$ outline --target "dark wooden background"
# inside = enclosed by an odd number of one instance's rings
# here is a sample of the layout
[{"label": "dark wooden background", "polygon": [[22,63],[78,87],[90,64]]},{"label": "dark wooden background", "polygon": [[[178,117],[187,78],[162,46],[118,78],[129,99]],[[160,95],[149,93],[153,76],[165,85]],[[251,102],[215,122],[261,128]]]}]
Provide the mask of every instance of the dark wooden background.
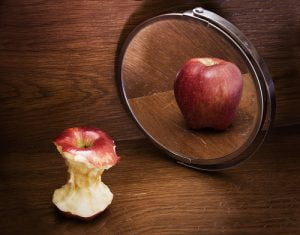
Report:
[{"label": "dark wooden background", "polygon": [[[300,122],[300,2],[296,0],[279,0],[267,1],[209,0],[205,1],[181,0],[168,1],[156,0],[133,1],[99,0],[58,1],[34,0],[1,0],[0,5],[0,126],[1,130],[0,187],[0,233],[47,234],[136,234],[140,233],[173,234],[256,234],[295,234],[300,233],[300,195],[299,182],[300,160],[299,156]],[[120,102],[115,79],[115,67],[119,45],[137,24],[149,18],[162,13],[187,10],[199,5],[219,14],[238,26],[253,43],[268,65],[275,82],[278,103],[274,129],[261,149],[247,162],[238,168],[221,173],[203,173],[180,167],[151,145],[130,119]],[[104,180],[111,188],[115,195],[112,206],[97,219],[88,223],[63,218],[51,204],[52,191],[66,181],[65,166],[51,142],[62,129],[78,125],[95,126],[108,132],[117,142],[118,152],[123,158],[119,165],[105,173]]]}]

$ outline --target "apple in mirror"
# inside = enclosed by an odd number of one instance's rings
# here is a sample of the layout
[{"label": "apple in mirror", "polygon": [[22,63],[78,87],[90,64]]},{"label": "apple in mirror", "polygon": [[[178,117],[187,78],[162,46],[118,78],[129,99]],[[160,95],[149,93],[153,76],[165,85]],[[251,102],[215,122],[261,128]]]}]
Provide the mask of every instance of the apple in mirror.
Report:
[{"label": "apple in mirror", "polygon": [[188,127],[192,129],[197,129],[210,128],[221,131],[226,130],[233,122],[238,105],[240,101],[243,88],[243,82],[241,73],[238,67],[233,63],[217,58],[193,58],[184,63],[178,72],[174,84],[174,94],[178,105],[182,113]]}]

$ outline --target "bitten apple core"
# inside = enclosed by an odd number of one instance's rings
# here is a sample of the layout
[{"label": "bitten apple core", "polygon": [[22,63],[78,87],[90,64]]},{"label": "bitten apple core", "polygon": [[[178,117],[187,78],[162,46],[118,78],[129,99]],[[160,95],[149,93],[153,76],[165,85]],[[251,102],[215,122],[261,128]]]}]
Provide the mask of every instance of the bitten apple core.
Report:
[{"label": "bitten apple core", "polygon": [[95,128],[77,127],[75,128],[70,128],[65,130],[55,139],[54,143],[64,159],[68,168],[69,176],[69,180],[65,185],[58,189],[56,189],[53,195],[53,202],[59,210],[69,215],[71,215],[86,219],[92,218],[96,215],[103,211],[112,203],[113,195],[109,189],[101,180],[102,173],[117,163],[119,159],[115,151],[115,146],[113,140],[104,132]]}]

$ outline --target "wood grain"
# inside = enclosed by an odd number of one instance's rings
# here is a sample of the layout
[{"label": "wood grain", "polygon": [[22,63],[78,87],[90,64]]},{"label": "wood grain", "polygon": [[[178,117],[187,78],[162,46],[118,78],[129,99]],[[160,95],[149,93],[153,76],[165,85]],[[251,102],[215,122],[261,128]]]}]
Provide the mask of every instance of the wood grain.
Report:
[{"label": "wood grain", "polygon": [[155,93],[141,97],[129,99],[129,104],[134,113],[135,117],[140,124],[149,135],[162,146],[172,152],[180,156],[190,159],[189,161],[204,159],[216,159],[233,153],[243,147],[247,146],[253,139],[253,135],[257,130],[259,123],[259,118],[260,112],[255,88],[252,80],[250,76],[246,74],[243,76],[244,86],[241,100],[237,112],[236,117],[232,125],[226,131],[218,132],[211,130],[190,130],[186,125],[182,114],[176,102],[174,95],[173,90]]},{"label": "wood grain", "polygon": [[114,194],[114,200],[109,209],[92,222],[83,222],[61,216],[52,204],[51,199],[54,190],[66,182],[66,171],[63,160],[53,147],[51,152],[36,152],[31,154],[18,152],[9,153],[0,159],[0,174],[3,181],[0,185],[0,224],[1,234],[181,234],[300,234],[300,190],[299,186],[300,176],[299,140],[300,136],[300,126],[273,130],[264,145],[254,157],[238,168],[218,173],[203,173],[180,166],[159,151],[147,140],[134,140],[117,142],[117,152],[122,158],[119,164],[103,174],[103,180],[111,189]]},{"label": "wood grain", "polygon": [[254,44],[267,63],[274,78],[277,92],[278,104],[275,125],[289,125],[300,122],[300,95],[299,91],[300,47],[299,40],[300,2],[296,0],[284,1],[277,0],[269,1],[246,0],[240,5],[240,1],[206,0],[201,1],[187,0],[176,0],[172,1],[150,0],[137,1],[131,0],[118,1],[114,0],[84,1],[2,0],[0,4],[0,114],[0,127],[6,143],[3,150],[10,151],[17,146],[24,151],[43,150],[49,148],[49,140],[54,138],[63,128],[80,125],[94,126],[107,130],[116,140],[138,138],[143,136],[130,119],[120,103],[115,82],[115,64],[118,47],[136,25],[149,18],[164,13],[188,10],[200,5],[219,14],[235,24]]},{"label": "wood grain", "polygon": [[[164,13],[189,10],[199,5],[213,11],[234,23],[254,44],[267,63],[275,82],[277,91],[278,105],[275,126],[282,126],[300,123],[300,75],[300,45],[299,40],[300,4],[298,0],[283,1],[279,0],[265,1],[248,0],[243,2],[236,0],[176,0],[172,1],[150,0],[137,1],[133,0],[72,0],[68,1],[24,0],[1,0],[0,5],[0,124],[1,133],[0,164],[0,228],[1,234],[194,234],[300,234],[299,175],[299,146],[300,130],[298,125],[274,130],[263,147],[254,157],[239,168],[220,173],[205,174],[179,166],[148,142],[130,119],[120,103],[115,82],[115,65],[120,46],[131,30],[138,24],[151,17]],[[59,214],[51,204],[52,191],[65,183],[66,175],[64,164],[50,141],[64,128],[78,125],[94,126],[105,130],[117,140],[118,150],[123,159],[118,166],[104,174],[104,180],[116,195],[111,207],[97,219],[89,223],[66,219]]]}]

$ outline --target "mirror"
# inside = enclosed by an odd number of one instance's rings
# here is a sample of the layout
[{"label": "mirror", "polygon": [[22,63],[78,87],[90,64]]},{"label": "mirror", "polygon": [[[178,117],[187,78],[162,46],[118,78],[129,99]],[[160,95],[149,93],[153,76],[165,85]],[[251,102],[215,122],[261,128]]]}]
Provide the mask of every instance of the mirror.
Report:
[{"label": "mirror", "polygon": [[[154,18],[139,26],[130,36],[124,48],[120,67],[121,89],[132,116],[145,133],[159,146],[172,156],[185,163],[198,165],[217,162],[223,159],[230,159],[244,152],[254,140],[260,128],[263,113],[261,87],[257,80],[256,73],[246,55],[230,37],[211,25],[194,17],[185,17],[181,14],[170,14]],[[201,57],[216,57],[233,63],[238,66],[242,74],[243,88],[241,99],[232,125],[224,131],[216,131],[208,129],[193,130],[188,128],[175,99],[173,88],[177,72],[188,59]]]}]

